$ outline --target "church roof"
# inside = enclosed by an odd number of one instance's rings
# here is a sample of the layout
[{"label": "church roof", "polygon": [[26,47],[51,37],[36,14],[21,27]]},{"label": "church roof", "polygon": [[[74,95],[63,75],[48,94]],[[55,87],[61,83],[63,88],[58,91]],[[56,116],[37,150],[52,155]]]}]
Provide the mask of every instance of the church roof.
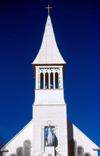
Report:
[{"label": "church roof", "polygon": [[48,15],[46,24],[44,33],[42,43],[39,51],[34,61],[32,62],[33,66],[35,65],[46,64],[46,65],[53,64],[55,65],[58,64],[56,65],[60,64],[64,64],[62,65],[66,64],[66,63],[62,57],[57,46],[56,39],[55,41],[55,36],[53,30],[52,23],[49,15]]}]

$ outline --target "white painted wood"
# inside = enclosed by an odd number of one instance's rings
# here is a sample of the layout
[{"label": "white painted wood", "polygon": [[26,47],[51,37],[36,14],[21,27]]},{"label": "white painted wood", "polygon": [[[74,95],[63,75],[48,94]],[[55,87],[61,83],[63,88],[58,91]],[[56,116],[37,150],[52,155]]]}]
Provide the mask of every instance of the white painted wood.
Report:
[{"label": "white painted wood", "polygon": [[55,72],[53,72],[53,87],[55,90]]},{"label": "white painted wood", "polygon": [[36,79],[35,88],[38,89],[40,88],[38,87],[39,85],[40,84],[38,78],[39,80],[38,75],[39,71],[38,70],[38,66],[35,67],[36,75]]},{"label": "white painted wood", "polygon": [[44,90],[45,88],[45,73],[43,73],[43,83],[44,81],[43,85]]},{"label": "white painted wood", "polygon": [[45,147],[45,156],[55,156],[55,150],[54,146],[49,146]]},{"label": "white painted wood", "polygon": [[45,134],[44,130],[44,126],[42,126],[41,129],[41,151],[45,152],[44,151],[45,143],[44,144],[45,141],[45,137],[44,139]]},{"label": "white painted wood", "polygon": [[60,70],[60,88],[63,88],[63,70],[61,65]]},{"label": "white painted wood", "polygon": [[40,135],[39,134],[39,129],[43,126],[48,126],[48,123],[46,123],[50,120],[52,122],[51,125],[52,126],[58,127],[59,131],[59,135],[57,137],[59,145],[58,147],[58,151],[65,156],[65,155],[68,156],[67,151],[68,153],[67,144],[67,131],[66,114],[66,106],[65,104],[63,105],[41,105],[43,106],[39,105],[33,105],[33,111],[34,117],[33,121],[34,129],[34,138],[33,136],[34,143],[33,143],[35,155],[36,155],[37,148],[39,152],[40,149],[39,148],[41,145],[41,141],[39,142]]},{"label": "white painted wood", "polygon": [[50,16],[48,16],[46,24],[44,33],[42,43],[38,54],[34,61],[33,60],[32,64],[64,64],[66,63],[63,59],[61,55],[57,46],[56,39],[55,41],[55,36],[53,30],[52,24],[51,21]]},{"label": "white painted wood", "polygon": [[48,80],[49,90],[50,88],[50,72],[47,74],[49,74],[48,76]]},{"label": "white painted wood", "polygon": [[32,140],[33,136],[32,130],[33,128],[33,123],[32,125],[33,121],[30,121],[18,134],[7,143],[4,147],[4,149],[6,149],[10,152],[5,153],[5,156],[9,156],[14,153],[16,154],[17,150],[17,148],[22,147],[24,147],[24,144],[25,140],[29,140],[31,143],[31,154],[32,156],[32,152],[33,148],[32,150],[33,146],[33,138]]},{"label": "white painted wood", "polygon": [[97,151],[94,151],[93,148],[95,149],[99,149],[99,147],[94,143],[82,132],[74,125],[73,126],[73,136],[76,143],[76,148],[81,147],[83,148],[83,153],[90,153],[91,156],[98,156],[98,155]]},{"label": "white painted wood", "polygon": [[51,105],[58,104],[56,105],[61,104],[61,105],[65,104],[64,97],[64,89],[42,89],[38,90],[35,90],[35,100],[34,105]]}]

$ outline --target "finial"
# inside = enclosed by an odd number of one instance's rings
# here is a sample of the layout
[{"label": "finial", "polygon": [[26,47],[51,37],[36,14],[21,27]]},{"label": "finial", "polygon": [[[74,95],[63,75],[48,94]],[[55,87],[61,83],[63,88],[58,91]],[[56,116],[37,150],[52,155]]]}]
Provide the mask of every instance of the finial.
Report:
[{"label": "finial", "polygon": [[53,8],[48,5],[49,6],[44,8],[48,9],[48,17],[50,14],[50,9],[51,9]]}]

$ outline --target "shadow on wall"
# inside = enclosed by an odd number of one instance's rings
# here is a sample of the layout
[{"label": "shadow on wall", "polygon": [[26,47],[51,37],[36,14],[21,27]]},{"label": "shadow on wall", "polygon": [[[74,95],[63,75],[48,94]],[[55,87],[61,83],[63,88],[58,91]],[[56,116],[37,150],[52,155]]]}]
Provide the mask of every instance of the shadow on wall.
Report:
[{"label": "shadow on wall", "polygon": [[87,152],[85,154],[84,152],[84,148],[80,145],[81,146],[77,146],[77,144],[76,140],[73,139],[73,127],[72,123],[68,120],[67,121],[68,135],[68,155],[71,156],[84,156],[82,155],[87,156],[91,156],[91,154]]},{"label": "shadow on wall", "polygon": [[55,134],[55,139],[53,145],[55,148],[58,146],[58,140]]}]

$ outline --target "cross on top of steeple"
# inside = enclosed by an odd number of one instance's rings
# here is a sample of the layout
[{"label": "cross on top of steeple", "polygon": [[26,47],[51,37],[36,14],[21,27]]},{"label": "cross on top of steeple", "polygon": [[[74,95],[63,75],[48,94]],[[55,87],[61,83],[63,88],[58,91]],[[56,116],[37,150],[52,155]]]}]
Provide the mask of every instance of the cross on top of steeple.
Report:
[{"label": "cross on top of steeple", "polygon": [[53,8],[48,5],[49,6],[44,8],[48,9],[48,17],[50,14],[50,9],[51,9]]}]

